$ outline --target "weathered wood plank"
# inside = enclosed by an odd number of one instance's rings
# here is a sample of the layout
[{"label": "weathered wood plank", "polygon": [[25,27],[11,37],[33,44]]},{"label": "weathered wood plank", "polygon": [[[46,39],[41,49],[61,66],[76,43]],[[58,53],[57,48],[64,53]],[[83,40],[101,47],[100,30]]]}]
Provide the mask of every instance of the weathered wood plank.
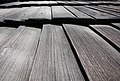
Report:
[{"label": "weathered wood plank", "polygon": [[48,25],[44,25],[43,28],[41,35],[41,37],[37,52],[35,60],[33,66],[29,81],[84,81],[84,79],[79,68],[72,51],[65,35],[61,26],[53,25],[46,24]]},{"label": "weathered wood plank", "polygon": [[31,18],[29,17],[33,17],[37,12],[39,8],[40,7],[28,7],[30,8],[26,11],[25,15],[22,16],[22,20],[27,20]]},{"label": "weathered wood plank", "polygon": [[120,6],[115,6],[111,5],[107,6],[109,5],[98,5],[100,6],[107,9],[112,11],[119,12],[120,14]]},{"label": "weathered wood plank", "polygon": [[111,41],[117,46],[120,48],[120,31],[108,25],[89,25],[96,30],[104,36]]},{"label": "weathered wood plank", "polygon": [[53,19],[56,18],[76,18],[74,15],[62,6],[52,6],[52,13]]},{"label": "weathered wood plank", "polygon": [[47,6],[41,6],[41,8],[40,6],[38,10],[35,14],[34,12],[34,15],[30,16],[30,19],[46,19],[51,20],[51,7]]},{"label": "weathered wood plank", "polygon": [[7,41],[7,39],[12,33],[13,31],[14,33],[15,28],[5,27],[0,27],[0,46],[6,39]]},{"label": "weathered wood plank", "polygon": [[14,5],[17,5],[21,2],[13,2],[9,3],[1,4],[0,6],[5,6],[6,7]]},{"label": "weathered wood plank", "polygon": [[74,6],[75,8],[93,17],[96,19],[116,19],[116,16],[109,14],[96,10],[84,7],[85,6]]},{"label": "weathered wood plank", "polygon": [[0,80],[3,81],[28,81],[31,69],[37,47],[38,42],[40,34],[40,29],[30,28],[31,27],[28,27],[24,28],[24,29],[19,36],[15,41],[10,43],[7,47],[0,51],[1,56],[0,59]]},{"label": "weathered wood plank", "polygon": [[16,12],[12,11],[15,13],[7,14],[6,15],[4,19],[6,20],[10,20],[21,21],[22,16],[26,14],[23,14],[27,11],[28,7],[24,7],[26,8],[18,8],[18,11],[17,12],[15,11]]},{"label": "weathered wood plank", "polygon": [[120,27],[120,23],[111,23],[114,25],[118,27],[119,29]]},{"label": "weathered wood plank", "polygon": [[78,10],[73,7],[69,6],[64,6],[73,13],[80,19],[93,19],[93,18],[86,14]]},{"label": "weathered wood plank", "polygon": [[8,9],[0,9],[0,21],[3,22],[4,20],[5,14],[11,13],[11,12],[15,10],[15,8],[12,8]]},{"label": "weathered wood plank", "polygon": [[118,13],[112,10],[105,8],[100,7],[102,6],[86,6],[86,7],[98,10],[104,12],[109,13],[107,14],[111,14],[117,16],[116,19],[118,19],[119,18],[120,20],[120,13]]},{"label": "weathered wood plank", "polygon": [[64,24],[64,27],[74,47],[83,66],[88,77],[90,81],[119,81],[120,73],[120,53],[117,51],[110,45],[104,40],[99,36],[87,27],[83,26],[67,24]]},{"label": "weathered wood plank", "polygon": [[19,27],[15,30],[13,30],[15,31],[11,33],[7,39],[2,42],[1,41],[0,47],[0,51],[7,47],[10,43],[15,41],[19,35],[20,35],[24,28],[25,27],[21,26]]}]

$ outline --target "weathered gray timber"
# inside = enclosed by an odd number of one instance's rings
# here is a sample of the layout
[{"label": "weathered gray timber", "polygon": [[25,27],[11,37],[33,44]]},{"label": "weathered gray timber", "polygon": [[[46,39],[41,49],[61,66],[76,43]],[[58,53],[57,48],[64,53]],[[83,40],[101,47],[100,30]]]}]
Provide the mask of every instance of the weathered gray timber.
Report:
[{"label": "weathered gray timber", "polygon": [[9,45],[2,50],[0,52],[0,81],[28,81],[30,72],[31,72],[31,70],[34,58],[37,47],[38,41],[39,41],[40,33],[40,31],[42,30],[28,27],[25,27],[18,37],[16,39],[14,42],[10,42]]},{"label": "weathered gray timber", "polygon": [[68,10],[78,17],[78,19],[93,19],[93,18],[86,14],[78,10],[71,6],[65,6]]},{"label": "weathered gray timber", "polygon": [[74,15],[62,6],[52,6],[52,15],[53,19],[64,18],[76,18]]},{"label": "weathered gray timber", "polygon": [[92,31],[92,30],[87,27],[78,25],[65,24],[63,25],[73,45],[83,66],[88,77],[90,81],[119,81],[120,73],[120,53],[116,50],[104,40],[98,35]]},{"label": "weathered gray timber", "polygon": [[51,20],[51,7],[47,6],[41,6],[41,8],[40,6],[38,10],[35,14],[34,12],[34,15],[33,15],[29,18],[32,19],[45,20],[43,19]]},{"label": "weathered gray timber", "polygon": [[120,48],[120,31],[115,28],[112,27],[108,25],[89,25],[96,30],[101,34],[111,41],[112,42],[117,46]]},{"label": "weathered gray timber", "polygon": [[116,19],[116,16],[109,14],[96,10],[84,7],[85,6],[74,6],[75,8],[93,17],[96,19]]},{"label": "weathered gray timber", "polygon": [[43,28],[40,39],[40,41],[37,52],[36,56],[31,73],[29,81],[84,81],[84,79],[79,68],[74,56],[74,55],[71,49],[66,37],[61,26],[53,25],[46,24],[48,25],[44,25]]}]

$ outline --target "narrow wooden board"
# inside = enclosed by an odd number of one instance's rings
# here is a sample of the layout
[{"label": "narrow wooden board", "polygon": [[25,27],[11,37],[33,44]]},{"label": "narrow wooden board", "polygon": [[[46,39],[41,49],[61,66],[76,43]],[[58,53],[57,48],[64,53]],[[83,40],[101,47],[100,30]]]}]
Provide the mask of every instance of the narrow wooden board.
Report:
[{"label": "narrow wooden board", "polygon": [[98,5],[104,8],[107,8],[107,10],[116,11],[114,12],[119,12],[120,14],[120,6],[116,6],[110,5],[109,6],[105,5]]},{"label": "narrow wooden board", "polygon": [[120,23],[111,23],[114,25],[118,27],[119,29],[120,27]]},{"label": "narrow wooden board", "polygon": [[15,8],[11,8],[7,9],[0,9],[0,21],[3,22],[6,14],[8,14],[14,11],[15,10],[17,9]]},{"label": "narrow wooden board", "polygon": [[1,56],[0,59],[0,80],[3,81],[28,81],[29,77],[33,62],[35,54],[37,47],[38,42],[40,35],[40,31],[42,30],[34,28],[27,27],[25,28],[24,29],[19,36],[15,41],[10,43],[7,47],[0,51]]},{"label": "narrow wooden board", "polygon": [[109,14],[96,10],[84,7],[85,6],[74,6],[75,8],[93,17],[96,19],[116,19],[117,17],[113,15]]},{"label": "narrow wooden board", "polygon": [[85,6],[92,9],[100,10],[99,11],[103,12],[117,16],[116,19],[120,19],[120,13],[118,13],[112,10],[105,8],[100,7],[102,6]]},{"label": "narrow wooden board", "polygon": [[73,81],[71,80],[78,81],[84,81],[84,79],[79,68],[72,51],[65,35],[61,26],[53,25],[52,25],[46,24],[48,25],[44,25],[43,28],[41,35],[41,37],[37,52],[35,60],[33,66],[29,81]]},{"label": "narrow wooden board", "polygon": [[112,27],[108,25],[89,25],[96,30],[104,36],[111,41],[117,46],[120,48],[120,31],[115,28]]},{"label": "narrow wooden board", "polygon": [[10,20],[17,21],[21,21],[23,14],[24,16],[26,12],[29,7],[24,7],[26,8],[17,8],[20,9],[16,12],[11,14],[7,14],[4,19],[5,20]]},{"label": "narrow wooden board", "polygon": [[93,19],[93,18],[86,14],[78,10],[73,7],[69,6],[65,6],[66,8],[74,14],[80,19]]},{"label": "narrow wooden board", "polygon": [[52,6],[52,13],[53,19],[55,18],[59,19],[57,18],[76,18],[74,15],[62,6]]},{"label": "narrow wooden board", "polygon": [[0,6],[5,6],[6,7],[14,5],[17,5],[21,2],[12,2],[8,3],[2,4]]},{"label": "narrow wooden board", "polygon": [[8,38],[2,42],[1,41],[0,47],[0,51],[3,50],[5,50],[3,49],[10,45],[10,43],[15,41],[19,35],[20,35],[24,28],[24,26],[21,26],[19,27],[18,28],[13,31],[15,32],[13,32],[8,36],[10,37],[6,37]]},{"label": "narrow wooden board", "polygon": [[29,18],[35,16],[35,15],[38,11],[39,7],[29,7],[29,8],[25,14],[25,15],[22,16],[22,20],[26,20],[31,19]]},{"label": "narrow wooden board", "polygon": [[16,28],[4,27],[0,27],[0,45],[6,40],[7,40],[8,37],[13,33]]},{"label": "narrow wooden board", "polygon": [[58,4],[67,4],[67,1],[57,1]]},{"label": "narrow wooden board", "polygon": [[41,6],[36,13],[33,14],[35,15],[30,16],[30,19],[37,19],[41,20],[42,18],[42,20],[46,19],[51,20],[51,7],[47,6]]},{"label": "narrow wooden board", "polygon": [[84,69],[90,81],[119,81],[120,73],[120,53],[117,51],[110,45],[104,40],[99,36],[87,27],[78,25],[65,24],[63,25],[73,45],[83,66]]}]

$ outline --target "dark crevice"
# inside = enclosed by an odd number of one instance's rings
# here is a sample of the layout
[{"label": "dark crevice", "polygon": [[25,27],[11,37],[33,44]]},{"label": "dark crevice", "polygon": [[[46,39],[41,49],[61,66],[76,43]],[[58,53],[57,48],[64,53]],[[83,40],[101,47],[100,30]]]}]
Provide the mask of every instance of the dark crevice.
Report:
[{"label": "dark crevice", "polygon": [[120,30],[120,27],[116,26],[117,25],[110,24],[110,26],[111,26],[119,30]]},{"label": "dark crevice", "polygon": [[31,73],[32,73],[32,69],[35,61],[35,59],[37,55],[37,51],[39,46],[41,33],[40,34],[37,45],[37,47],[35,51],[35,54],[33,58],[32,67],[31,65],[29,76],[27,81],[29,81]]},{"label": "dark crevice", "polygon": [[92,27],[88,25],[89,28],[101,37],[113,47],[120,53],[120,48],[107,38],[104,36],[102,34]]},{"label": "dark crevice", "polygon": [[75,49],[66,31],[63,26],[63,30],[70,45],[72,51],[76,60],[80,70],[85,80],[86,81],[90,81],[84,69],[84,67],[83,67],[81,62]]}]

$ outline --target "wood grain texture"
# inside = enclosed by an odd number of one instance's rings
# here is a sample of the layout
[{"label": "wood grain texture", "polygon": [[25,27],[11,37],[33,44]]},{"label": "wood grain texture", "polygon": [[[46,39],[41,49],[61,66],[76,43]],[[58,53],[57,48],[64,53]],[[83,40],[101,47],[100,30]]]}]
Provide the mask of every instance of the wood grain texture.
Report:
[{"label": "wood grain texture", "polygon": [[117,46],[120,48],[120,31],[115,28],[112,27],[108,25],[89,25],[96,30],[108,39],[112,42]]},{"label": "wood grain texture", "polygon": [[64,24],[64,27],[74,47],[83,66],[88,77],[90,81],[119,81],[120,73],[120,53],[115,50],[115,49],[99,36],[87,27],[83,26],[67,24]]},{"label": "wood grain texture", "polygon": [[22,16],[22,20],[26,20],[31,19],[29,18],[36,16],[34,15],[38,12],[39,8],[40,7],[28,7],[30,8],[26,11],[25,15]]},{"label": "wood grain texture", "polygon": [[65,6],[68,10],[75,14],[78,18],[79,19],[93,19],[93,18],[86,14],[78,10],[71,6]]},{"label": "wood grain texture", "polygon": [[120,27],[120,23],[111,23],[114,25],[118,27],[119,29]]},{"label": "wood grain texture", "polygon": [[51,20],[51,7],[47,6],[41,6],[41,8],[40,6],[38,10],[35,14],[34,12],[34,15],[29,18],[31,19],[40,19],[38,20],[42,19],[46,19]]},{"label": "wood grain texture", "polygon": [[14,29],[14,33],[13,31],[9,36],[8,38],[7,36],[7,40],[6,38],[2,43],[1,41],[0,47],[0,51],[7,47],[7,45],[8,47],[10,43],[15,41],[19,35],[20,35],[24,28],[24,26],[22,26],[18,27],[15,31]]},{"label": "wood grain texture", "polygon": [[117,12],[112,9],[102,8],[104,7],[98,6],[85,6],[92,9],[100,10],[99,11],[103,12],[114,15],[115,16],[117,16],[114,18],[119,19],[120,17],[120,13]]},{"label": "wood grain texture", "polygon": [[120,6],[115,6],[111,5],[107,6],[109,5],[98,5],[100,6],[107,9],[108,10],[120,13]]},{"label": "wood grain texture", "polygon": [[6,40],[7,40],[8,37],[14,32],[15,28],[5,27],[0,27],[0,45]]},{"label": "wood grain texture", "polygon": [[41,37],[36,56],[33,66],[29,81],[84,81],[84,79],[79,68],[72,51],[68,42],[61,26],[47,24],[43,26],[43,31],[42,29]]},{"label": "wood grain texture", "polygon": [[52,6],[52,14],[53,18],[75,18],[75,16],[70,12],[62,6]]},{"label": "wood grain texture", "polygon": [[24,16],[26,11],[27,11],[28,7],[23,7],[25,8],[18,8],[17,11],[12,11],[12,13],[10,14],[6,14],[5,18],[3,19],[8,20],[21,21],[22,16]]},{"label": "wood grain texture", "polygon": [[14,11],[16,8],[12,8],[8,9],[0,9],[0,22],[3,22],[6,14],[8,14]]},{"label": "wood grain texture", "polygon": [[34,58],[35,53],[37,48],[38,41],[40,36],[40,31],[42,30],[28,27],[26,27],[17,38],[14,42],[12,42],[6,47],[2,50],[0,52],[1,55],[0,60],[0,81],[28,81]]},{"label": "wood grain texture", "polygon": [[116,19],[116,16],[105,13],[100,11],[88,8],[87,8],[83,6],[74,6],[75,8],[93,17],[96,19]]}]

